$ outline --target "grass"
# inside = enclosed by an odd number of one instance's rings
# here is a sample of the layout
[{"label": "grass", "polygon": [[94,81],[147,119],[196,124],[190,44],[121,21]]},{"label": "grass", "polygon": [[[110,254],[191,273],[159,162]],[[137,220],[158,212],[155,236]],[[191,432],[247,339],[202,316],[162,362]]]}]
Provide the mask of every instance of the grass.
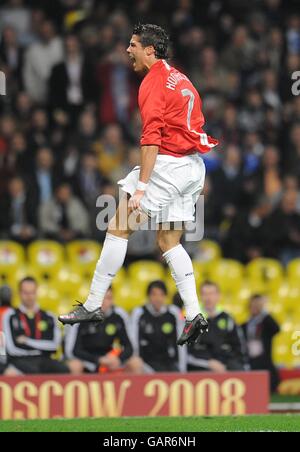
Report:
[{"label": "grass", "polygon": [[67,419],[8,421],[0,421],[0,432],[127,432],[225,432],[244,432],[271,431],[300,432],[300,415],[263,415],[261,416],[229,417],[168,417],[146,418],[109,418]]}]

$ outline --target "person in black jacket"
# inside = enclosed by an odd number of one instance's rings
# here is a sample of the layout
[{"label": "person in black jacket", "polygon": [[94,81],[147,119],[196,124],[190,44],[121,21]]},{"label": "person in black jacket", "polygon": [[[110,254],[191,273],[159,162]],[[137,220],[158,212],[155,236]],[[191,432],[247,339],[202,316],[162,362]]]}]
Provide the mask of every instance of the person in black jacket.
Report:
[{"label": "person in black jacket", "polygon": [[209,332],[202,336],[198,342],[192,345],[188,346],[188,353],[187,362],[189,371],[212,371],[220,373],[228,371],[241,371],[247,369],[247,358],[243,335],[233,318],[227,313],[217,308],[220,301],[220,290],[217,284],[210,281],[205,281],[201,287],[201,299],[208,318]]},{"label": "person in black jacket", "polygon": [[163,281],[158,280],[150,283],[147,291],[148,301],[146,305],[135,309],[132,315],[132,325],[134,344],[136,352],[144,362],[144,369],[146,373],[161,372],[184,372],[186,369],[186,352],[185,347],[177,347],[177,339],[180,335],[184,320],[180,310],[175,305],[166,305],[167,295],[167,289]]},{"label": "person in black jacket", "polygon": [[76,35],[68,35],[65,40],[65,57],[63,62],[58,64],[53,67],[49,82],[49,104],[52,110],[62,110],[70,115],[71,123],[75,123],[85,103],[93,101],[93,96],[95,96],[95,83],[93,79],[94,70],[81,51],[79,41]]},{"label": "person in black jacket", "polygon": [[105,318],[102,323],[88,323],[78,324],[69,328],[66,334],[65,343],[65,356],[69,363],[72,369],[81,367],[81,372],[100,372],[100,373],[124,370],[133,373],[142,373],[142,364],[139,358],[133,355],[133,347],[128,332],[129,319],[125,311],[113,305],[113,292],[111,288],[107,291],[102,307]]},{"label": "person in black jacket", "polygon": [[50,356],[55,353],[59,347],[61,342],[61,336],[55,316],[48,312],[41,310],[36,302],[37,296],[37,283],[33,278],[27,277],[22,280],[19,285],[19,290],[21,303],[18,309],[9,309],[5,314],[3,318],[3,331],[5,336],[7,359],[7,367],[4,374],[10,376],[16,376],[22,374],[57,373],[69,373],[69,369],[65,364],[54,359]]},{"label": "person in black jacket", "polygon": [[0,287],[0,375],[3,374],[6,368],[7,362],[6,358],[5,341],[5,337],[3,331],[2,322],[2,318],[3,320],[4,316],[9,309],[11,309],[12,299],[12,291],[10,287],[11,286],[4,285]]},{"label": "person in black jacket", "polygon": [[28,194],[37,207],[47,202],[53,197],[56,187],[62,182],[63,178],[62,173],[56,164],[52,149],[47,147],[40,147],[37,151],[33,168],[26,174],[26,178],[28,189]]},{"label": "person in black jacket", "polygon": [[0,46],[0,64],[2,69],[5,73],[10,86],[15,92],[19,90],[23,87],[22,68],[24,57],[24,49],[20,45],[18,41],[18,36],[16,30],[12,26],[6,25],[2,31]]},{"label": "person in black jacket", "polygon": [[254,295],[250,301],[250,319],[242,326],[247,343],[248,352],[250,359],[250,365],[252,370],[269,370],[271,379],[270,383],[271,391],[274,392],[278,386],[279,380],[278,372],[272,360],[272,341],[275,335],[279,333],[280,329],[279,325],[265,309],[266,299],[264,295]]},{"label": "person in black jacket", "polygon": [[26,244],[36,238],[37,232],[37,222],[36,205],[26,190],[24,180],[19,177],[13,177],[10,181],[8,187],[8,196],[1,197],[0,202],[0,234],[7,238]]},{"label": "person in black jacket", "polygon": [[266,223],[266,227],[268,230],[268,238],[267,242],[268,246],[267,251],[267,256],[280,259],[283,264],[286,265],[292,260],[300,257],[300,216],[298,208],[298,191],[294,189],[287,189],[284,193],[279,207],[269,217]]}]

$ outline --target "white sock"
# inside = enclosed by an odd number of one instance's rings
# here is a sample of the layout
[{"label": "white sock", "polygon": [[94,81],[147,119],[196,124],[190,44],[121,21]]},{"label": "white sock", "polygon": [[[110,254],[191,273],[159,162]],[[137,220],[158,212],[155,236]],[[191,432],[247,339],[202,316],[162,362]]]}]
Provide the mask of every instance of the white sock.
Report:
[{"label": "white sock", "polygon": [[200,312],[200,308],[196,289],[196,285],[192,262],[188,254],[181,244],[176,246],[162,255],[170,267],[172,276],[175,281],[178,290],[185,307],[187,320],[193,320]]},{"label": "white sock", "polygon": [[117,237],[107,232],[100,258],[97,263],[88,298],[84,306],[89,311],[93,311],[100,307],[101,307],[105,294],[110,286],[115,275],[122,266],[126,255],[128,240],[123,238]]}]

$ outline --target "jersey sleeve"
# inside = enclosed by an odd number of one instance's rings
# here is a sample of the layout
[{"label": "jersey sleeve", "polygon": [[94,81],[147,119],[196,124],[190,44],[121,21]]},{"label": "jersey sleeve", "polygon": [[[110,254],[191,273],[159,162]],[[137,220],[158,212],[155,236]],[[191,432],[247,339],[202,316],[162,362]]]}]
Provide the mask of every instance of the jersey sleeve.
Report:
[{"label": "jersey sleeve", "polygon": [[139,98],[139,105],[141,113],[142,123],[142,133],[140,142],[141,146],[150,145],[154,145],[161,146],[162,136],[162,130],[165,124],[164,121],[165,103],[166,105],[165,96],[165,89],[162,75],[155,76],[141,86]]}]

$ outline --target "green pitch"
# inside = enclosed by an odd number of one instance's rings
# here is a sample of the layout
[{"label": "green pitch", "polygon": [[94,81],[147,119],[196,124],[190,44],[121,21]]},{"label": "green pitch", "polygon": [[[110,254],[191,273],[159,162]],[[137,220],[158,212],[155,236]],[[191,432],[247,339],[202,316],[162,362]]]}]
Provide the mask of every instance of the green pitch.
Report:
[{"label": "green pitch", "polygon": [[73,419],[67,420],[63,419],[26,421],[0,421],[0,432],[93,432],[225,432],[223,431],[238,432],[273,431],[300,432],[300,415],[267,415],[263,416],[229,417],[196,417],[184,418],[180,417],[136,418],[105,418]]}]

